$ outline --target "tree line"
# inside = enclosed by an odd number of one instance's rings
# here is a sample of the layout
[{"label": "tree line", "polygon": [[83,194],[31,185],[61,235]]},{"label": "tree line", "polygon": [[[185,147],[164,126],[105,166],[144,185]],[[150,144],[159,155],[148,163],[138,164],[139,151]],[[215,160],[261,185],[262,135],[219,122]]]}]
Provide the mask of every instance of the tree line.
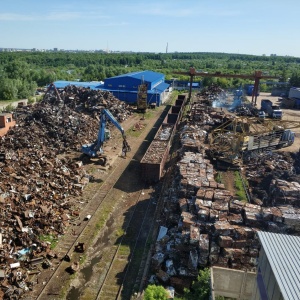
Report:
[{"label": "tree line", "polygon": [[[187,76],[173,74],[178,71],[188,71],[191,66],[197,70],[210,73],[219,72],[233,74],[252,74],[257,70],[262,71],[264,75],[277,76],[281,82],[288,82],[293,86],[300,87],[300,74],[299,70],[300,58],[295,57],[271,56],[261,56],[237,54],[215,53],[93,53],[79,52],[75,53],[59,52],[0,52],[0,100],[27,98],[34,95],[37,87],[42,87],[56,80],[95,81],[102,81],[107,78],[135,71],[148,70],[163,73],[168,81],[175,77],[179,80],[190,80]],[[243,84],[252,82],[248,80],[225,78],[204,78],[203,83],[207,85],[213,82],[224,88],[237,87]]]}]

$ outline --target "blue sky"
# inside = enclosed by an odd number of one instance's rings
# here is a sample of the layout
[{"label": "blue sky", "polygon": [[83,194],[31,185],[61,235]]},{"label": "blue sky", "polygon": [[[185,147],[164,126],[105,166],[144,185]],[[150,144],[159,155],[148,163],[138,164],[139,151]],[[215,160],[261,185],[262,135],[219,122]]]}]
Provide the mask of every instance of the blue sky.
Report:
[{"label": "blue sky", "polygon": [[80,0],[53,0],[49,1],[39,0],[0,0],[0,47],[5,48],[69,49],[90,50],[108,49],[115,51],[136,51],[165,52],[168,42],[168,52],[218,52],[262,55],[267,54],[288,55],[300,57],[300,22],[299,18],[300,6],[300,0],[147,0]]}]

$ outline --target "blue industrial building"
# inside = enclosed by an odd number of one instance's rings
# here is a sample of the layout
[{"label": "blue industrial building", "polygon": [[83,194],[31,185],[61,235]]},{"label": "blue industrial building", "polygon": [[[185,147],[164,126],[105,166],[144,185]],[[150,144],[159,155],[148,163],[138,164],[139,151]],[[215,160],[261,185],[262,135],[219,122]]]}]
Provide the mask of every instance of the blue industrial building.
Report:
[{"label": "blue industrial building", "polygon": [[169,86],[169,84],[165,83],[165,78],[163,74],[151,71],[141,71],[137,72],[134,72],[110,78],[104,80],[104,88],[112,92],[118,99],[131,103],[136,103],[137,99],[138,86],[143,83],[147,84],[147,103],[154,103],[158,106],[163,103],[166,98]]},{"label": "blue industrial building", "polygon": [[105,90],[109,91],[116,97],[120,100],[130,103],[137,103],[138,86],[143,83],[147,85],[147,104],[155,104],[158,106],[165,102],[169,93],[169,84],[165,82],[165,77],[163,74],[151,71],[145,70],[147,71],[141,71],[129,73],[105,79],[104,82],[87,82],[65,81],[59,81],[53,82],[57,88],[63,88],[68,85],[73,85],[81,87],[88,87],[86,88]]}]

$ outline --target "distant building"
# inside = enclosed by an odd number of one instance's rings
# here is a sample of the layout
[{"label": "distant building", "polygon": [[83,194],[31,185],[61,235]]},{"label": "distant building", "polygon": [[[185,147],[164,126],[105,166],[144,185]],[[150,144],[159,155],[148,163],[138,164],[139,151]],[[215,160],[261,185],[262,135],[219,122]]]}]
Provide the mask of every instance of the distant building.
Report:
[{"label": "distant building", "polygon": [[131,103],[133,103],[137,101],[138,86],[143,83],[147,84],[148,87],[147,92],[147,103],[149,104],[154,103],[158,106],[165,101],[168,92],[167,91],[169,84],[165,83],[165,78],[163,74],[146,70],[148,71],[142,71],[129,73],[122,75],[105,79],[104,84],[104,88],[111,91],[118,99]]}]

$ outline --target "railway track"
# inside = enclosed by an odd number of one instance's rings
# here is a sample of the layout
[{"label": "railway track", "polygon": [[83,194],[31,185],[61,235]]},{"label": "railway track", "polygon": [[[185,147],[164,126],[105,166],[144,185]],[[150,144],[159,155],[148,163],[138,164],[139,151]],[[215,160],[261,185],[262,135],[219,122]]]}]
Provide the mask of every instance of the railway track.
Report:
[{"label": "railway track", "polygon": [[[94,195],[84,208],[81,215],[89,215],[92,217],[88,220],[79,222],[76,227],[76,236],[68,234],[63,237],[63,242],[59,248],[56,251],[58,257],[71,257],[74,251],[74,247],[78,242],[87,241],[91,238],[91,229],[93,228],[96,221],[95,218],[101,213],[102,205],[108,195],[112,190],[118,179],[121,175],[124,170],[119,164],[108,176],[98,192],[94,194]],[[57,274],[61,272],[61,269],[66,269],[66,264],[63,260],[61,262],[50,276],[47,283],[43,285],[42,289],[39,292],[39,294],[36,298],[37,300],[48,299],[51,294],[56,294],[55,292],[51,292],[52,286],[58,283],[56,279]],[[95,200],[96,199],[97,206],[95,208]]]},{"label": "railway track", "polygon": [[155,209],[154,200],[148,192],[152,193],[154,191],[148,190],[146,195],[143,190],[140,194],[137,201],[126,228],[126,230],[114,252],[102,283],[99,288],[96,299],[98,300],[119,299],[129,299],[134,291],[141,260],[144,253],[144,249],[148,247],[146,244],[152,227]]},{"label": "railway track", "polygon": [[[143,153],[146,149],[144,143],[147,134],[149,138],[149,131],[145,131],[139,138],[132,137],[135,141],[132,151],[135,155],[131,161],[126,159],[118,158],[113,167],[108,173],[102,183],[101,188],[97,190],[82,209],[79,218],[71,221],[75,232],[74,234],[65,234],[61,239],[55,251],[59,259],[52,261],[52,267],[44,271],[43,282],[37,282],[34,289],[25,299],[47,300],[66,299],[127,299],[132,289],[139,284],[139,280],[140,272],[138,272],[139,264],[147,242],[148,235],[152,225],[148,218],[153,219],[155,205],[153,205],[152,189],[142,189],[141,182],[137,190],[142,190],[142,192],[129,193],[131,198],[131,202],[135,201],[134,209],[129,210],[132,215],[129,222],[127,217],[126,229],[121,241],[101,253],[101,258],[96,258],[98,270],[97,275],[98,279],[95,286],[91,287],[92,295],[85,298],[78,297],[72,298],[70,292],[60,290],[71,284],[72,277],[66,271],[75,258],[78,262],[86,253],[82,255],[74,252],[75,245],[79,242],[86,242],[86,245],[91,245],[91,239],[94,238],[93,233],[99,222],[104,205],[111,200],[118,185],[126,185],[126,179],[134,174],[136,177],[131,179],[140,182],[139,173],[139,162],[134,158],[142,157]],[[160,124],[155,118],[147,123],[147,125],[153,137]],[[164,112],[160,111],[158,116],[161,121],[165,118],[159,115]],[[60,258],[70,258],[71,262],[65,260]],[[117,269],[120,270],[118,274],[114,275]],[[90,218],[82,219],[89,214]],[[111,286],[114,292],[109,292]],[[81,295],[82,290],[78,291]],[[90,286],[93,284],[85,284]]]}]

